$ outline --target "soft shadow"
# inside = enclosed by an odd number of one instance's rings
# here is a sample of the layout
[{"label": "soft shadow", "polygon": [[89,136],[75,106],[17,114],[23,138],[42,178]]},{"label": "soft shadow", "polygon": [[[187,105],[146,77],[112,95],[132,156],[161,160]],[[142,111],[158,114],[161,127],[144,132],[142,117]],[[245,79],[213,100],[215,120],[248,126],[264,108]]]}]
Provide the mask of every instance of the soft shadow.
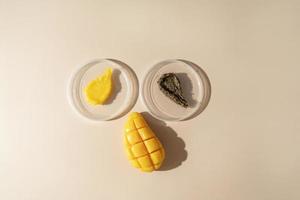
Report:
[{"label": "soft shadow", "polygon": [[[128,75],[130,76],[130,80],[132,81],[132,90],[133,92],[132,99],[126,110],[125,110],[118,116],[114,118],[113,118],[109,120],[114,120],[123,116],[131,110],[135,104],[137,100],[139,92],[139,86],[138,79],[134,71],[130,66],[123,62],[119,60],[111,58],[108,58],[106,59],[121,66],[127,74]],[[121,76],[121,71],[120,74]]]},{"label": "soft shadow", "polygon": [[118,94],[121,90],[122,89],[120,80],[121,72],[119,69],[114,69],[112,75],[113,86],[113,91],[110,97],[105,104],[109,104],[113,103],[113,102],[116,98]]},{"label": "soft shadow", "polygon": [[186,150],[185,149],[185,144],[184,142],[177,134],[172,128],[167,126],[166,123],[153,117],[152,115],[147,112],[142,112],[143,115],[146,120],[151,128],[159,139],[164,147],[165,151],[165,160],[161,167],[158,171],[165,171],[173,169],[179,167],[187,158],[188,154]]},{"label": "soft shadow", "polygon": [[186,73],[176,73],[176,74],[180,81],[180,83],[182,87],[183,93],[183,97],[187,100],[189,107],[196,107],[194,106],[198,103],[197,102],[194,98],[193,100],[193,93],[192,91],[193,87],[192,83],[190,79],[187,75]]},{"label": "soft shadow", "polygon": [[178,59],[178,60],[183,62],[191,66],[199,73],[202,80],[203,85],[204,89],[204,95],[199,109],[190,117],[184,120],[188,120],[194,118],[204,111],[207,106],[208,106],[211,96],[211,84],[209,78],[206,73],[201,67],[194,63],[190,61],[182,59]]}]

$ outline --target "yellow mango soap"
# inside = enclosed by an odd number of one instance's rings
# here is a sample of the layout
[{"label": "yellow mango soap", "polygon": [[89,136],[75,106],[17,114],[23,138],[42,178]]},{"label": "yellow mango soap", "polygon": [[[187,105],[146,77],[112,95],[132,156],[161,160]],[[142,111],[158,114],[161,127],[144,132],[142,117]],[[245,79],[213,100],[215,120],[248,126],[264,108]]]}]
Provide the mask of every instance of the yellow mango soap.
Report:
[{"label": "yellow mango soap", "polygon": [[129,115],[128,119],[125,124],[124,131],[125,132],[124,139],[124,145],[127,157],[132,166],[139,169],[144,172],[151,172],[155,170],[159,169],[163,162],[165,157],[165,152],[163,147],[161,143],[149,126],[141,114],[136,112],[134,112]]},{"label": "yellow mango soap", "polygon": [[106,69],[105,69],[104,73],[99,76],[94,80],[93,80],[90,82],[88,84],[84,89],[84,94],[85,92],[87,102],[92,105],[100,105],[104,104],[111,95],[113,89],[112,74],[112,68],[108,68]]}]

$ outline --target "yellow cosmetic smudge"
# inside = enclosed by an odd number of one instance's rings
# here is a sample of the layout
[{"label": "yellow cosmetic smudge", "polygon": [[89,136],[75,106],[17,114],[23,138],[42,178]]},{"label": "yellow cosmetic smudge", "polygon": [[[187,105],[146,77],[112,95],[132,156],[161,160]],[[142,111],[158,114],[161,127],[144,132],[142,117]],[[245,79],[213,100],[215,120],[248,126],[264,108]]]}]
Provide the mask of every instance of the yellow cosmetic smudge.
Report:
[{"label": "yellow cosmetic smudge", "polygon": [[92,105],[100,105],[104,104],[111,95],[113,89],[112,76],[112,68],[108,68],[106,69],[105,69],[104,73],[99,76],[94,80],[91,81],[84,89],[84,94],[85,92],[87,102]]}]

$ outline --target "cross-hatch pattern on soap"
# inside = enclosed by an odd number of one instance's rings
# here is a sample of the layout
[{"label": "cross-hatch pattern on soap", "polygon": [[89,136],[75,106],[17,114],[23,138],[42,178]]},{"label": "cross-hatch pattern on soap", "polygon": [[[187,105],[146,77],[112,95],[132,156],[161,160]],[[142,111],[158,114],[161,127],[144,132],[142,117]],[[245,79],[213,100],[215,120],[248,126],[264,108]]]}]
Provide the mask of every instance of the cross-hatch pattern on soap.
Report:
[{"label": "cross-hatch pattern on soap", "polygon": [[143,171],[152,171],[159,168],[161,165],[165,155],[164,150],[160,142],[141,115],[138,113],[135,114],[129,119],[125,125],[125,132],[124,143],[126,150],[127,156],[131,163],[134,167],[139,168]]}]

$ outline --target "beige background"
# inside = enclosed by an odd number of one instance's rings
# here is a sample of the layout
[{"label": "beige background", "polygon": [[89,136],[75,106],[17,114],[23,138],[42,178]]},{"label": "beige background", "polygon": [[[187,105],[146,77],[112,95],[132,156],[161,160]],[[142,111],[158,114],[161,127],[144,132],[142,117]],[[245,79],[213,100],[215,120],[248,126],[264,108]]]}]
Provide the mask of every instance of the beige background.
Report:
[{"label": "beige background", "polygon": [[[0,200],[63,200],[138,199],[151,200],[156,199],[223,200],[300,200],[300,88],[300,63],[299,59],[300,43],[300,1],[170,1],[98,1],[94,0],[68,1],[32,1],[0,0]],[[83,120],[71,110],[66,97],[67,81],[72,71],[79,65],[91,59],[107,57],[119,59],[130,65],[140,78],[153,63],[170,58],[183,58],[199,64],[209,75],[212,85],[212,96],[209,106],[200,116],[189,121],[177,123],[167,123],[168,128],[163,125],[159,134],[167,148],[169,166],[165,170],[145,175],[130,167],[124,155],[121,139],[124,117],[114,121],[102,123],[92,123]],[[139,98],[134,111],[146,111]],[[161,122],[151,120],[157,130]]]}]

